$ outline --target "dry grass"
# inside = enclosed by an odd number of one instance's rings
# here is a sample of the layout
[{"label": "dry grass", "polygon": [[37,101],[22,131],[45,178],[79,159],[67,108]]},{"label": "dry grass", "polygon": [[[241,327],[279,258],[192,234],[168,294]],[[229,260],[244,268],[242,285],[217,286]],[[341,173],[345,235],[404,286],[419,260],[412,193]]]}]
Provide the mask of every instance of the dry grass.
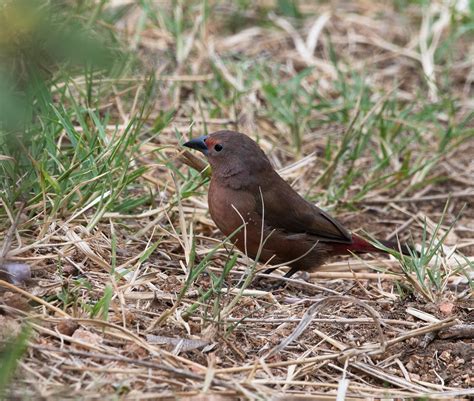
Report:
[{"label": "dry grass", "polygon": [[[336,2],[320,5],[300,1],[298,17],[270,2],[177,2],[174,6],[160,2],[143,2],[128,9],[109,26],[139,61],[140,67],[126,69],[122,79],[82,78],[54,85],[53,99],[67,110],[76,110],[72,101],[97,113],[83,124],[75,113],[54,140],[58,148],[69,145],[68,128],[80,137],[90,131],[112,144],[124,139],[124,161],[72,182],[59,197],[47,180],[40,190],[10,204],[7,189],[2,197],[0,238],[4,238],[0,259],[30,264],[34,280],[23,286],[0,280],[0,340],[28,325],[32,332],[8,394],[11,399],[163,399],[204,400],[247,399],[300,400],[387,398],[468,398],[473,395],[472,342],[472,270],[474,263],[474,153],[472,36],[458,34],[474,16],[435,0],[430,6],[385,2]],[[225,242],[207,213],[205,163],[179,148],[185,138],[220,129],[237,129],[257,139],[281,173],[300,193],[328,209],[351,229],[386,239],[414,240],[416,244],[443,241],[434,257],[417,265],[381,256],[335,260],[309,276],[289,279],[286,288],[271,292],[252,287],[239,289],[254,265]],[[122,148],[110,148],[97,155],[96,166],[111,155],[120,158]],[[104,8],[115,11],[126,2],[110,0]],[[129,182],[121,178],[126,171],[137,176]],[[95,101],[91,105],[85,95],[89,87]]]}]

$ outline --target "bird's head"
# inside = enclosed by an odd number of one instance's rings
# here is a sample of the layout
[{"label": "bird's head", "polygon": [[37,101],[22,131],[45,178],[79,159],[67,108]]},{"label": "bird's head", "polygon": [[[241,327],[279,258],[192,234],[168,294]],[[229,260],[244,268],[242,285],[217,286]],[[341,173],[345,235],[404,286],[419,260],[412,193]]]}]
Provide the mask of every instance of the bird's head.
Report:
[{"label": "bird's head", "polygon": [[223,176],[228,176],[240,173],[257,174],[269,168],[272,169],[271,165],[268,159],[256,142],[246,135],[238,132],[223,130],[212,133],[206,136],[201,136],[184,143],[184,146],[200,151],[206,156],[213,170],[213,174],[217,174]]}]

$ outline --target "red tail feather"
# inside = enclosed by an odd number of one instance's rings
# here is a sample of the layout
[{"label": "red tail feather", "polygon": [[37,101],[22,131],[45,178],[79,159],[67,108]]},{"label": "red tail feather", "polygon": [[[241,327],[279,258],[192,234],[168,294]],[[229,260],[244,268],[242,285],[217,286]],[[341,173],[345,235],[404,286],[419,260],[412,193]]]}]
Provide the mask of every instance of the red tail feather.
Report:
[{"label": "red tail feather", "polygon": [[[386,252],[378,248],[377,248],[366,240],[352,233],[352,244],[334,244],[333,247],[334,250],[343,254],[350,253],[366,253],[379,252],[383,253]],[[401,252],[405,255],[409,256],[414,252],[410,253],[410,248],[405,245],[400,245],[396,242],[387,241],[381,240],[383,241],[379,241],[382,245],[388,248]]]}]

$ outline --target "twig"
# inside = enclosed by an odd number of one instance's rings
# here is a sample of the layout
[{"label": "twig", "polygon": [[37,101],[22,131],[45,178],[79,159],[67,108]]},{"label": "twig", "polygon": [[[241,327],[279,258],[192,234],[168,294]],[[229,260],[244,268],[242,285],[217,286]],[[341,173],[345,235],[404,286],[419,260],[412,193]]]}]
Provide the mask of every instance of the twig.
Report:
[{"label": "twig", "polygon": [[438,337],[442,339],[474,339],[474,324],[458,324],[460,325],[455,325],[442,330],[438,333]]},{"label": "twig", "polygon": [[268,353],[266,357],[269,357],[284,349],[289,344],[298,338],[309,325],[311,322],[315,314],[319,312],[320,309],[330,303],[341,302],[350,302],[358,305],[364,308],[372,317],[376,325],[380,340],[381,347],[385,350],[386,344],[385,337],[384,337],[380,322],[380,316],[374,309],[361,301],[352,297],[342,296],[331,296],[320,301],[314,304],[309,308],[292,334],[283,340],[279,345],[275,347]]},{"label": "twig", "polygon": [[4,287],[9,289],[22,295],[42,305],[60,315],[66,317],[71,317],[67,313],[56,307],[52,305],[40,298],[16,286],[5,281],[0,279],[0,287]]},{"label": "twig", "polygon": [[[171,374],[171,375],[204,382],[205,377],[183,369],[175,368],[158,363],[140,360],[119,356],[109,355],[97,353],[93,353],[84,351],[78,351],[71,349],[60,349],[49,347],[45,347],[32,344],[31,348],[44,352],[62,353],[68,355],[74,355],[86,358],[90,358],[110,361],[114,361],[131,364],[164,371]],[[232,382],[221,380],[214,377],[211,382],[215,385],[222,386],[228,388],[234,388]]]},{"label": "twig", "polygon": [[409,202],[422,202],[436,200],[442,200],[452,198],[472,198],[474,195],[474,191],[470,190],[465,190],[463,191],[434,195],[415,197],[393,198],[386,198],[364,199],[359,203],[370,204],[386,203]]},{"label": "twig", "polygon": [[[362,354],[376,355],[385,352],[377,345],[374,347],[368,347],[366,346],[350,348],[341,352],[328,354],[307,358],[297,359],[265,364],[269,368],[280,367],[294,365],[308,364],[320,361],[331,360]],[[407,332],[397,338],[386,341],[387,347],[414,337],[433,331],[438,331],[455,324],[454,317],[450,318],[437,323]],[[228,368],[217,369],[215,373],[229,373],[246,372],[263,368],[258,362],[251,366],[244,366]]]}]

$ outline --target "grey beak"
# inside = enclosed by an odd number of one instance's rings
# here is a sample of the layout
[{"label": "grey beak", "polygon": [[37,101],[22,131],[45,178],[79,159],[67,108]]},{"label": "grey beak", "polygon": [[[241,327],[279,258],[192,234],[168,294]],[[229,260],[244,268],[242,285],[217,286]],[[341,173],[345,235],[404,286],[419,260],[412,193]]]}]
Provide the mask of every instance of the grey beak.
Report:
[{"label": "grey beak", "polygon": [[206,155],[208,154],[208,148],[205,142],[206,138],[208,137],[204,135],[197,138],[195,138],[183,144],[183,146],[191,148],[199,151]]}]

